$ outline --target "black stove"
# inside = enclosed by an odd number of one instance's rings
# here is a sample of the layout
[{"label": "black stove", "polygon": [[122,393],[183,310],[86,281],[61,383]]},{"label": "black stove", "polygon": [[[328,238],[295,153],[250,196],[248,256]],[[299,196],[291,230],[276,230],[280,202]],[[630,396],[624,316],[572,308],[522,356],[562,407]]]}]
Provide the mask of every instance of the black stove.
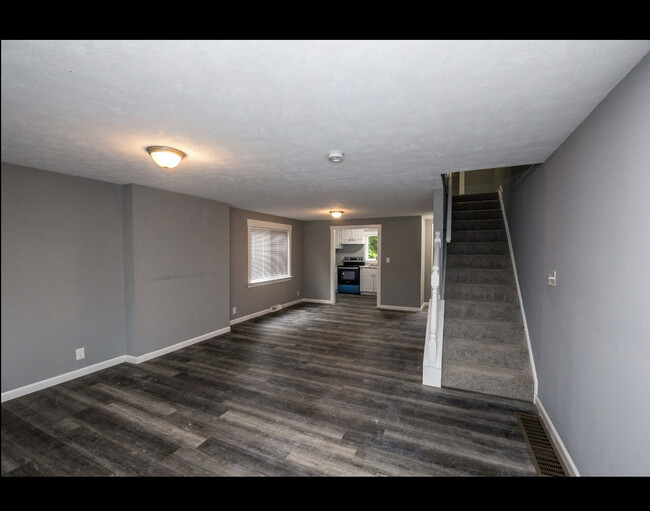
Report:
[{"label": "black stove", "polygon": [[337,267],[337,272],[338,292],[341,293],[360,294],[360,268],[365,265],[363,257],[351,257],[345,256],[342,260],[341,264]]}]

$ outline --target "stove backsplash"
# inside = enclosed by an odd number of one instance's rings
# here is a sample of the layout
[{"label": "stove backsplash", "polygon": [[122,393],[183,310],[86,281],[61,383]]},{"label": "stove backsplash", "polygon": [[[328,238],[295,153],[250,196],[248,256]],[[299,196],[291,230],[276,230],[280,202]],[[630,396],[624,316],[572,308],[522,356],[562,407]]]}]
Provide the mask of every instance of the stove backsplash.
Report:
[{"label": "stove backsplash", "polygon": [[345,244],[342,249],[335,249],[336,264],[340,265],[343,257],[365,257],[365,244]]}]

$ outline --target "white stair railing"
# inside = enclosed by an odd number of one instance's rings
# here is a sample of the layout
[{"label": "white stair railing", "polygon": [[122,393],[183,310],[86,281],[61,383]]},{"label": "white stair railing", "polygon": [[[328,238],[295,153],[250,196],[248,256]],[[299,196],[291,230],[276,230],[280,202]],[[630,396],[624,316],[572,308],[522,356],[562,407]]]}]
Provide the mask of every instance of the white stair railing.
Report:
[{"label": "white stair railing", "polygon": [[444,302],[440,301],[440,258],[441,236],[440,231],[436,231],[434,235],[434,246],[433,263],[431,277],[431,297],[429,301],[429,306],[426,339],[425,342],[425,354],[423,366],[423,384],[433,386],[440,387],[441,377],[442,347],[442,322]]}]

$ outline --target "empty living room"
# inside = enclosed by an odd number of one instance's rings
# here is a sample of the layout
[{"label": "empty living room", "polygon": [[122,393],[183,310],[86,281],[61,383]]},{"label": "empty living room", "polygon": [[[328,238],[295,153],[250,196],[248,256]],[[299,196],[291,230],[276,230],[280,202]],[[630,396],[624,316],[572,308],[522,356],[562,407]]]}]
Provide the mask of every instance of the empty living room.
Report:
[{"label": "empty living room", "polygon": [[650,243],[647,193],[650,183],[650,39],[464,40],[248,40],[2,39],[1,284],[1,476],[5,481],[86,478],[376,478],[549,479],[650,477],[650,313],[650,278],[646,269]]}]

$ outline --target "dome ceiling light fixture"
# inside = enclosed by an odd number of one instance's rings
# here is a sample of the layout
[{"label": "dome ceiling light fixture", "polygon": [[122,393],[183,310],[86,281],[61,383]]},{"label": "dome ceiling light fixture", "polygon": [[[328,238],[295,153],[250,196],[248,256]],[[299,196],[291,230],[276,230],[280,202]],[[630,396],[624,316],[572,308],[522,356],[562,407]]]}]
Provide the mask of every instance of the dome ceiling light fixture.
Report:
[{"label": "dome ceiling light fixture", "polygon": [[340,218],[344,212],[345,211],[339,210],[331,210],[329,212],[333,218]]},{"label": "dome ceiling light fixture", "polygon": [[164,169],[172,169],[179,165],[182,160],[186,155],[183,151],[169,147],[163,146],[150,146],[145,148],[155,163]]},{"label": "dome ceiling light fixture", "polygon": [[328,159],[332,162],[336,162],[334,163],[341,162],[343,159],[343,153],[340,151],[330,151],[328,154]]}]

